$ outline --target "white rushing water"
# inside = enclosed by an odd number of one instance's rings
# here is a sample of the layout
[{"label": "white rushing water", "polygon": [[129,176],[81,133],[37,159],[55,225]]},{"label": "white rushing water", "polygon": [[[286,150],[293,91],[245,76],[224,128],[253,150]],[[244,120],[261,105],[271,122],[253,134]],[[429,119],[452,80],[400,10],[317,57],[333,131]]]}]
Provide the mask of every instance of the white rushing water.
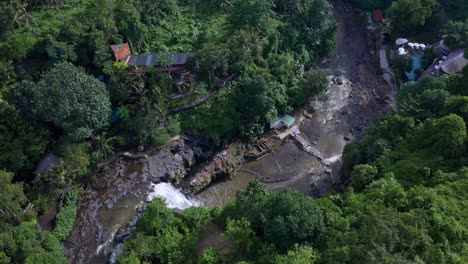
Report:
[{"label": "white rushing water", "polygon": [[330,157],[325,159],[325,161],[326,161],[330,164],[335,162],[339,160],[341,160],[342,155],[340,154],[336,155],[334,155]]},{"label": "white rushing water", "polygon": [[[151,185],[152,191],[147,194],[146,201],[150,202],[156,198],[161,198],[165,200],[167,207],[172,209],[177,208],[183,210],[190,207],[195,206],[200,206],[200,203],[194,199],[189,197],[183,193],[173,185],[169,183],[160,183]],[[109,263],[115,263],[121,253],[123,245],[122,243],[115,245],[109,245],[112,240],[114,236],[115,232],[111,235],[111,239],[103,244],[98,246],[96,253],[99,254],[99,252],[105,248],[109,253],[110,251]]]},{"label": "white rushing water", "polygon": [[147,202],[151,201],[157,197],[162,198],[166,201],[167,207],[173,209],[171,208],[185,209],[194,206],[198,206],[201,204],[193,199],[188,197],[173,185],[169,183],[159,183],[157,184],[152,184],[153,191],[147,195]]}]

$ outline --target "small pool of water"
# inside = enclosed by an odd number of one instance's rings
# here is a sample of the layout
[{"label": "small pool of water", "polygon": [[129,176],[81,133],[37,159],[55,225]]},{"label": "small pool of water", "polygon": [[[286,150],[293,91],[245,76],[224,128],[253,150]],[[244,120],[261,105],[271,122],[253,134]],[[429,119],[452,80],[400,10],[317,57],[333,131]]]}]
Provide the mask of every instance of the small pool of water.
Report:
[{"label": "small pool of water", "polygon": [[414,53],[409,55],[411,56],[413,62],[412,66],[412,70],[409,72],[405,72],[405,73],[407,77],[410,81],[414,81],[416,78],[415,70],[421,67],[421,60],[423,56],[423,54],[418,53]]}]

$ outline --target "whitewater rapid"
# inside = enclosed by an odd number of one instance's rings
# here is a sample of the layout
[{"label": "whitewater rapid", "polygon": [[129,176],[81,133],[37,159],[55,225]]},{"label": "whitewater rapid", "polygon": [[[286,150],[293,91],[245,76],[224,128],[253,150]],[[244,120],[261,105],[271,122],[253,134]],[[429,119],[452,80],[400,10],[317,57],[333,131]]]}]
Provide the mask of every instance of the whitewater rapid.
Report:
[{"label": "whitewater rapid", "polygon": [[184,209],[195,206],[200,206],[200,203],[194,199],[189,197],[183,193],[173,185],[169,183],[160,183],[151,185],[152,190],[147,196],[147,202],[150,202],[156,198],[161,198],[165,200],[168,208],[174,209],[175,208],[183,210]]}]

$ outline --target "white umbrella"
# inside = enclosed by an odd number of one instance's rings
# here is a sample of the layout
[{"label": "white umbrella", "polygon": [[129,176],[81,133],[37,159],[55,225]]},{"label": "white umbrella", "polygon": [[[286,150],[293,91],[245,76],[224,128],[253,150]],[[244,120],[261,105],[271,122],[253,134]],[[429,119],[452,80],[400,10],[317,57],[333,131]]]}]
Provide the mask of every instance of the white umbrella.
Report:
[{"label": "white umbrella", "polygon": [[442,59],[445,60],[447,59],[447,56],[443,56]]},{"label": "white umbrella", "polygon": [[425,44],[420,44],[421,49],[423,49],[424,50],[426,46]]},{"label": "white umbrella", "polygon": [[414,47],[414,43],[410,43],[412,42],[408,43],[408,46],[413,47]]},{"label": "white umbrella", "polygon": [[395,41],[396,45],[403,45],[409,42],[408,41],[408,40],[404,38],[399,38]]},{"label": "white umbrella", "polygon": [[402,49],[401,46],[398,50],[399,53],[400,51],[400,53],[405,51],[403,47]]},{"label": "white umbrella", "polygon": [[437,63],[440,64],[444,61],[442,60],[441,60]]},{"label": "white umbrella", "polygon": [[440,66],[437,65],[433,67],[436,69],[437,70],[441,69],[440,68]]},{"label": "white umbrella", "polygon": [[420,45],[421,44],[415,43],[414,45],[416,49],[419,49]]}]

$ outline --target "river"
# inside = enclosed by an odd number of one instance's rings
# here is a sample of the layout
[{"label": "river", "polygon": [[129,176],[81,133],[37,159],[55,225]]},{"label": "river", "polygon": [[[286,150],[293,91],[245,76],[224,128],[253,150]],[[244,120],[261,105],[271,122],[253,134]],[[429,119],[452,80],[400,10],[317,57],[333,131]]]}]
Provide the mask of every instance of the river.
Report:
[{"label": "river", "polygon": [[[127,237],[132,228],[121,228],[135,223],[137,212],[141,212],[145,202],[156,197],[163,197],[168,203],[169,207],[183,209],[189,206],[222,206],[235,197],[236,191],[245,187],[260,174],[267,187],[274,190],[289,187],[316,197],[322,196],[336,184],[341,184],[341,155],[346,144],[362,137],[367,127],[375,123],[379,116],[389,111],[391,102],[396,92],[376,73],[377,57],[369,53],[365,17],[354,12],[349,4],[333,0],[334,12],[337,22],[336,50],[330,58],[321,62],[319,66],[330,71],[330,83],[326,92],[313,100],[304,108],[313,115],[304,121],[300,129],[302,136],[322,152],[325,162],[321,161],[297,147],[292,139],[288,139],[272,153],[262,159],[244,163],[232,179],[213,183],[192,197],[186,195],[169,183],[158,183],[160,178],[185,176],[198,155],[193,147],[179,141],[161,150],[146,161],[137,160],[131,163],[123,160],[116,163],[120,167],[116,169],[114,163],[106,174],[94,182],[93,188],[89,188],[81,200],[77,220],[68,240],[64,244],[70,263],[102,263],[116,258],[111,252],[118,252],[120,239],[114,237]],[[303,109],[296,109],[293,115],[300,115]]]}]

